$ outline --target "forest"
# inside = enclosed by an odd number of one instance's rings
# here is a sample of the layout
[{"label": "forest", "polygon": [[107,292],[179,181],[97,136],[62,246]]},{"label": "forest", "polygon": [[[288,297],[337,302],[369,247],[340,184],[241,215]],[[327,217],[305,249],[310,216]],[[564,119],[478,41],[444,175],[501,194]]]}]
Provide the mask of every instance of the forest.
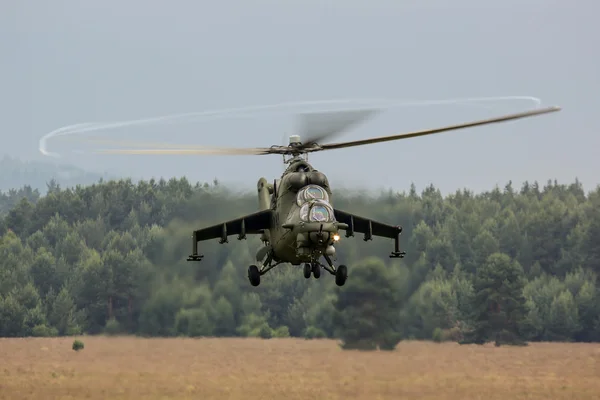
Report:
[{"label": "forest", "polygon": [[85,186],[64,187],[50,180],[46,194],[27,186],[0,193],[0,337],[120,334],[169,337],[178,336],[336,338],[349,348],[393,349],[400,340],[414,339],[470,343],[523,344],[534,341],[600,341],[600,295],[597,277],[600,267],[600,187],[586,194],[579,181],[564,185],[550,180],[543,187],[536,182],[515,189],[511,183],[477,194],[463,188],[444,197],[433,185],[418,192],[413,184],[408,191],[371,194],[333,191],[334,207],[387,223],[403,225],[401,245],[408,255],[402,260],[388,258],[394,242],[380,237],[365,243],[360,235],[339,240],[337,262],[348,265],[349,275],[346,285],[338,288],[329,274],[305,280],[300,269],[283,263],[263,276],[260,287],[251,287],[246,276],[260,242],[257,236],[220,245],[217,240],[199,243],[206,258],[201,262],[187,262],[192,230],[257,211],[256,194],[238,193],[215,182],[191,184],[185,177],[134,182],[128,179],[101,181]]}]

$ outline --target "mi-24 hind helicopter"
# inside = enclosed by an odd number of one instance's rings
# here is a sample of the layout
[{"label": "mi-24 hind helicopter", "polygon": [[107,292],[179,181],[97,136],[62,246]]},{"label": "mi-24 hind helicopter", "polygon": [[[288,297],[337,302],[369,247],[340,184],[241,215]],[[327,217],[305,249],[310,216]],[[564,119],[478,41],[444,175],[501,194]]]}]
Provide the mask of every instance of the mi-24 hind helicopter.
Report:
[{"label": "mi-24 hind helicopter", "polygon": [[[438,128],[394,135],[340,143],[320,144],[323,139],[339,133],[374,114],[377,110],[350,110],[302,115],[304,142],[299,134],[290,136],[288,146],[273,146],[266,148],[213,148],[190,146],[184,149],[168,145],[153,145],[151,149],[118,149],[101,151],[102,153],[133,154],[181,154],[258,155],[277,154],[282,156],[287,166],[281,177],[270,183],[263,176],[258,180],[257,189],[259,211],[194,231],[192,235],[192,252],[187,261],[201,261],[204,256],[198,252],[198,242],[219,238],[219,244],[227,243],[229,235],[237,235],[238,240],[246,239],[248,234],[259,235],[263,245],[256,253],[256,261],[262,266],[249,265],[248,276],[251,285],[258,286],[263,275],[279,264],[288,263],[297,266],[303,265],[304,278],[308,279],[312,276],[319,279],[322,268],[334,276],[337,286],[344,286],[349,272],[345,265],[334,266],[336,242],[340,239],[340,230],[345,231],[345,236],[350,237],[362,232],[365,241],[372,240],[373,236],[394,239],[394,248],[390,255],[391,258],[404,258],[405,252],[400,250],[399,239],[403,227],[388,224],[335,208],[333,204],[331,187],[325,174],[314,168],[308,161],[308,153],[411,138],[489,124],[502,122],[559,111],[561,107],[547,107],[494,118]],[[322,256],[327,264],[319,263]]]}]

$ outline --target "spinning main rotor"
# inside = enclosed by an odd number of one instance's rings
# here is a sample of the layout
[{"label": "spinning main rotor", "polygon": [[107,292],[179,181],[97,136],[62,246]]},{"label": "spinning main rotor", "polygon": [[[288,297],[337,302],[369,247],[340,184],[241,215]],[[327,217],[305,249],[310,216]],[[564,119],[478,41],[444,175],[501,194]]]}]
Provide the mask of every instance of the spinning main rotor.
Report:
[{"label": "spinning main rotor", "polygon": [[[321,144],[324,139],[341,133],[350,127],[364,121],[379,111],[375,109],[363,110],[351,110],[317,113],[301,114],[300,119],[302,136],[306,138],[301,142],[301,135],[294,135],[290,137],[290,142],[288,146],[274,145],[270,147],[242,148],[207,147],[203,146],[190,145],[183,149],[180,145],[143,143],[145,148],[135,149],[107,149],[95,151],[102,154],[137,154],[160,155],[260,155],[275,154],[294,157],[320,151],[338,149],[411,138],[435,134],[467,128],[508,121],[560,111],[560,106],[551,106],[503,116],[437,128],[346,142]],[[125,146],[137,147],[142,143],[110,141]],[[94,140],[98,142],[109,142],[105,140]]]}]

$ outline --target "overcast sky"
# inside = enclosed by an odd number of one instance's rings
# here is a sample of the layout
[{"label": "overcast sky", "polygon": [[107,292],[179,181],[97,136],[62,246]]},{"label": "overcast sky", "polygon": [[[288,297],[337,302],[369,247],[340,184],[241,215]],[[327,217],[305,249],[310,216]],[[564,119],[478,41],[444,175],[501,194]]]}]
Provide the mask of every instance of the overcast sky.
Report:
[{"label": "overcast sky", "polygon": [[[597,50],[599,2],[590,0],[564,1],[551,0],[455,1],[348,0],[126,1],[0,1],[0,132],[2,152],[25,159],[44,158],[37,149],[40,137],[55,129],[80,122],[128,120],[189,112],[300,101],[354,98],[422,100],[519,95],[540,97],[544,105],[561,105],[562,112],[504,124],[405,141],[332,151],[310,156],[314,166],[327,174],[333,186],[405,189],[414,181],[420,189],[431,182],[446,192],[465,187],[480,191],[512,181],[518,184],[525,180],[572,182],[577,176],[589,190],[600,182],[599,132],[600,54]],[[253,187],[259,177],[278,178],[283,167],[279,156],[206,157],[144,156],[82,156],[65,152],[62,161],[93,170],[113,170],[124,176],[187,176],[196,181],[217,179]],[[289,109],[287,115],[259,115],[243,118],[94,132],[98,136],[226,146],[267,146],[286,143],[295,126]],[[529,101],[486,103],[487,108],[445,105],[391,109],[334,141],[351,140],[477,119],[534,107]],[[59,149],[51,140],[49,149]]]}]

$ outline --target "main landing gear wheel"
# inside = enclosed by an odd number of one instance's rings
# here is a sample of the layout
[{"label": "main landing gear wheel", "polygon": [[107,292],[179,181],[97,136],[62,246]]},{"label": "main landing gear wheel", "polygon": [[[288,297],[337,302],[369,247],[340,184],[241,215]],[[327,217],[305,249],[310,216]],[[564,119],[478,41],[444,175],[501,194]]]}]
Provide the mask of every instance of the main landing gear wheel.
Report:
[{"label": "main landing gear wheel", "polygon": [[313,263],[312,266],[312,273],[315,279],[319,279],[321,275],[321,268],[319,263]]},{"label": "main landing gear wheel", "polygon": [[347,267],[344,265],[340,265],[337,269],[335,275],[335,282],[337,286],[343,286],[345,283],[348,275],[347,274]]},{"label": "main landing gear wheel", "polygon": [[310,278],[312,270],[312,268],[310,264],[306,263],[305,265],[304,263],[303,273],[305,278],[308,279]]},{"label": "main landing gear wheel", "polygon": [[261,277],[260,272],[257,266],[255,265],[251,265],[248,269],[248,277],[250,282],[252,286],[258,286],[260,283],[260,279]]}]

